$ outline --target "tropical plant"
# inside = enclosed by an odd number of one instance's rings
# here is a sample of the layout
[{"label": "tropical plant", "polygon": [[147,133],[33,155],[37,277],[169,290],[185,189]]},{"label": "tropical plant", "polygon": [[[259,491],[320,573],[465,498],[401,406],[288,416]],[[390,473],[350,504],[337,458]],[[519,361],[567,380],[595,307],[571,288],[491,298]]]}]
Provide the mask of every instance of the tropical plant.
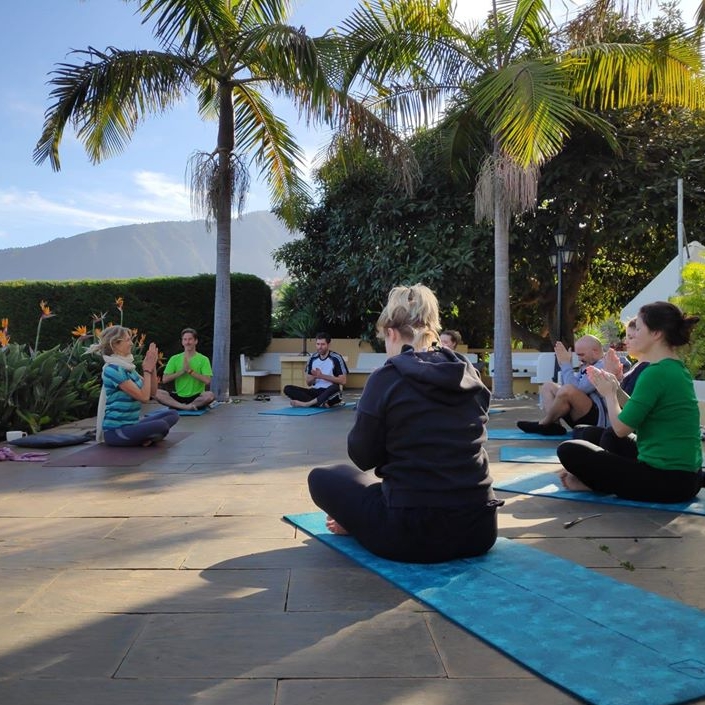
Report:
[{"label": "tropical plant", "polygon": [[54,170],[60,170],[59,147],[66,127],[71,124],[94,164],[124,149],[140,121],[148,114],[160,114],[195,90],[200,116],[217,119],[217,142],[212,151],[193,155],[190,166],[193,206],[216,225],[217,243],[212,390],[220,401],[229,396],[230,362],[230,246],[232,213],[242,211],[249,182],[250,164],[266,177],[274,206],[282,219],[293,225],[308,193],[298,167],[303,154],[285,124],[276,114],[263,92],[264,88],[289,97],[306,116],[332,118],[337,113],[320,59],[334,43],[330,38],[311,39],[302,29],[285,24],[289,11],[290,0],[135,0],[145,22],[154,21],[154,35],[162,47],[161,51],[121,50],[111,47],[102,52],[93,48],[71,52],[84,63],[60,63],[51,80],[53,103],[47,111],[43,131],[33,154],[39,164],[48,159]]},{"label": "tropical plant", "polygon": [[33,433],[45,428],[88,417],[95,413],[100,387],[100,379],[86,359],[70,364],[71,352],[57,347],[45,351],[29,353],[24,345],[10,343],[0,351],[0,434],[11,428],[26,430]]},{"label": "tropical plant", "polygon": [[558,27],[546,0],[494,0],[484,26],[462,26],[454,20],[452,0],[373,0],[358,8],[343,25],[350,59],[346,86],[364,80],[376,90],[376,104],[387,122],[403,132],[439,119],[447,132],[448,152],[458,169],[474,160],[482,162],[475,197],[475,218],[494,221],[494,339],[495,361],[494,395],[500,397],[512,397],[509,232],[512,217],[534,207],[540,167],[559,153],[575,125],[583,125],[601,134],[614,149],[618,148],[611,126],[599,113],[655,100],[692,107],[703,105],[702,62],[695,43],[678,34],[634,43],[602,41],[603,31],[615,13],[613,0],[597,0],[589,5],[570,28]]},{"label": "tropical plant", "polygon": [[693,376],[698,379],[705,379],[705,265],[701,262],[691,262],[683,268],[682,276],[683,280],[678,296],[672,297],[671,301],[680,307],[687,313],[700,316],[700,320],[692,332],[690,345],[682,349],[683,360]]}]

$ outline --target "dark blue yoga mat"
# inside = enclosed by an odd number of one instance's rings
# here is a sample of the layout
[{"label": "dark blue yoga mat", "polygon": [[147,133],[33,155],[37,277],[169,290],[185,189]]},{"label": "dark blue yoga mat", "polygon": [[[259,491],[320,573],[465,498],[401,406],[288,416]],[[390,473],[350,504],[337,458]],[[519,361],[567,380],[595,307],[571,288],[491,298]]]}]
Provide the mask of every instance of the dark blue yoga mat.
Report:
[{"label": "dark blue yoga mat", "polygon": [[571,434],[556,436],[548,436],[540,434],[530,433],[526,433],[517,429],[500,429],[488,428],[488,440],[533,440],[556,441],[564,441],[571,438]]},{"label": "dark blue yoga mat", "polygon": [[[705,490],[701,490],[697,497],[689,502],[670,504],[642,502],[619,498],[614,495],[608,495],[589,492],[570,491],[563,488],[556,474],[551,472],[522,475],[509,480],[493,482],[494,489],[522,494],[595,503],[654,509],[671,512],[705,515]],[[703,648],[705,652],[705,633],[703,639]]]},{"label": "dark blue yoga mat", "polygon": [[182,409],[178,410],[179,416],[199,416],[204,414],[208,412],[209,408],[204,408],[195,410],[189,409]]},{"label": "dark blue yoga mat", "polygon": [[538,463],[560,463],[556,453],[555,447],[530,447],[502,446],[499,450],[499,460],[505,462]]},{"label": "dark blue yoga mat", "polygon": [[345,408],[351,408],[355,405],[351,403],[345,403],[330,408],[312,407],[285,407],[257,412],[261,415],[273,415],[296,416],[307,416],[334,411]]},{"label": "dark blue yoga mat", "polygon": [[332,535],[325,528],[325,515],[320,512],[285,516],[288,521],[379,575],[549,681],[594,705],[674,705],[705,696],[705,612],[606,577],[566,560],[501,537],[487,556],[431,565],[399,563],[379,558],[366,551],[351,537]]}]

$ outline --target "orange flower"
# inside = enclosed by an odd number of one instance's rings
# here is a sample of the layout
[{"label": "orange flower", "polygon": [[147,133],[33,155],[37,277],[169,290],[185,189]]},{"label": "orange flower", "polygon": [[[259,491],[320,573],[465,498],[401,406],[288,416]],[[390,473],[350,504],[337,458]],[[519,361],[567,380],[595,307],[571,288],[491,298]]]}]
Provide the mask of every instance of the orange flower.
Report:
[{"label": "orange flower", "polygon": [[0,347],[5,347],[9,344],[10,340],[10,336],[8,335],[7,334],[5,330],[0,330]]},{"label": "orange flower", "polygon": [[79,325],[72,331],[72,335],[75,337],[80,338],[88,335],[87,328],[85,325]]},{"label": "orange flower", "polygon": [[39,305],[42,312],[41,318],[43,319],[55,316],[51,311],[50,307],[47,305],[46,301],[42,300]]},{"label": "orange flower", "polygon": [[100,338],[102,331],[100,328],[94,328],[93,333],[93,334],[96,338]]},{"label": "orange flower", "polygon": [[9,324],[9,319],[7,318],[3,318],[0,323],[0,328],[2,328],[2,330],[7,331]]},{"label": "orange flower", "polygon": [[120,312],[122,312],[124,303],[124,300],[122,296],[120,296],[115,299],[116,308],[117,307]]},{"label": "orange flower", "polygon": [[[138,343],[138,347],[140,347],[140,348],[144,346],[146,339],[146,334],[143,333],[140,337]],[[135,330],[135,335],[136,333],[136,328]]]}]

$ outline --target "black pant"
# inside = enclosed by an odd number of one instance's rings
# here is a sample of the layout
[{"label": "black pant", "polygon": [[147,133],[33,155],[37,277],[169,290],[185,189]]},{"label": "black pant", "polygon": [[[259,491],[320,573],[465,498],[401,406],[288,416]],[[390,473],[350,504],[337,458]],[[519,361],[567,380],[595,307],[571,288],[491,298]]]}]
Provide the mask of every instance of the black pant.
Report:
[{"label": "black pant", "polygon": [[330,467],[312,469],[308,479],[309,489],[314,503],[333,518],[372,553],[391,560],[419,563],[437,563],[459,558],[482,555],[491,549],[497,538],[496,504],[494,501],[473,506],[445,507],[413,507],[393,508],[388,506],[382,491],[382,483],[371,471],[365,472],[348,465],[338,465]]},{"label": "black pant", "polygon": [[[586,440],[569,440],[558,445],[557,454],[563,467],[596,492],[616,495],[622,498],[639,501],[663,503],[678,503],[693,499],[701,489],[703,475],[701,469],[694,472],[658,469],[636,459],[636,453],[631,457],[612,452]],[[627,443],[629,439],[623,438],[619,440]]]},{"label": "black pant", "polygon": [[624,437],[620,437],[615,434],[612,428],[607,428],[598,426],[584,425],[576,425],[573,429],[572,438],[575,440],[584,440],[599,446],[606,450],[628,458],[636,459],[638,453],[634,434],[630,434]]},{"label": "black pant", "polygon": [[321,406],[332,401],[337,404],[343,398],[338,384],[332,384],[327,387],[323,388],[310,387],[306,388],[293,385],[286,385],[283,391],[286,396],[293,400],[304,402],[309,402],[317,398],[316,406]]}]

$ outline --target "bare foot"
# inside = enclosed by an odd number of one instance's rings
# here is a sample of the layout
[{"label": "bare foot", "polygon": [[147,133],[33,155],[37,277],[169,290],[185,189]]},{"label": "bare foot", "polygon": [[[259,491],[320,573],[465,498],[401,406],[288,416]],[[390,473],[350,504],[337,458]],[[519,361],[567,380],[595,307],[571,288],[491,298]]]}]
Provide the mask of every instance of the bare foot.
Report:
[{"label": "bare foot", "polygon": [[563,469],[557,473],[564,488],[571,491],[593,491],[590,487],[586,485],[571,473],[564,469]]},{"label": "bare foot", "polygon": [[296,400],[291,400],[289,404],[293,407],[310,407],[311,403],[304,402]]},{"label": "bare foot", "polygon": [[150,439],[146,439],[141,443],[142,447],[147,447],[151,446],[154,442],[154,441]]},{"label": "bare foot", "polygon": [[336,520],[329,516],[326,516],[326,528],[332,533],[338,535],[348,535],[349,533],[346,529],[339,524]]}]

